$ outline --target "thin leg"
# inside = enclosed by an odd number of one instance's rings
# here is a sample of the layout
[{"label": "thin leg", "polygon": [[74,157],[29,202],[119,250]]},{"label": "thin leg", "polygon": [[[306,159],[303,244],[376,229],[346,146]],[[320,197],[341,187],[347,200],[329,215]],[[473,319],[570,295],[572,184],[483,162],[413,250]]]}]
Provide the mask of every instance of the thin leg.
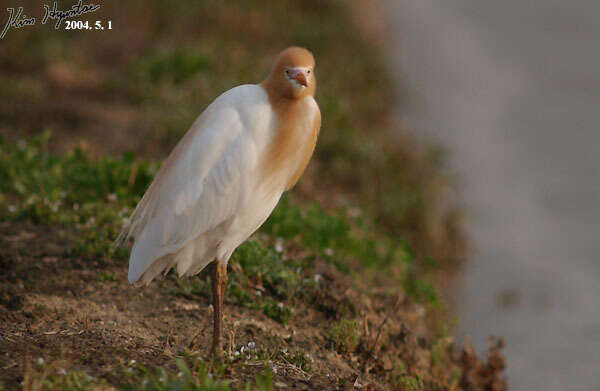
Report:
[{"label": "thin leg", "polygon": [[223,307],[223,297],[224,297],[227,280],[227,265],[222,265],[216,260],[213,265],[212,276],[212,286],[213,316],[213,338],[212,353],[214,356],[222,354],[222,329]]}]

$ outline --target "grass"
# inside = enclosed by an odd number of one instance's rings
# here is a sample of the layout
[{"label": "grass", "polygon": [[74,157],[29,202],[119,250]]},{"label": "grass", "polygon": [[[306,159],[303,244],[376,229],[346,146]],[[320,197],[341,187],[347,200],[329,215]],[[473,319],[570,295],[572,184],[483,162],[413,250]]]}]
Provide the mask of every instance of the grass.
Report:
[{"label": "grass", "polygon": [[[0,216],[5,220],[28,220],[41,224],[59,224],[65,227],[70,241],[69,255],[82,258],[124,263],[128,254],[126,249],[113,248],[112,244],[126,218],[143,194],[159,164],[148,160],[135,160],[129,152],[118,158],[110,157],[92,158],[80,148],[59,157],[48,151],[49,133],[43,133],[27,141],[11,142],[0,138],[0,173],[1,183]],[[230,262],[235,271],[228,286],[228,298],[236,305],[262,311],[266,316],[285,324],[292,318],[294,301],[306,298],[316,289],[315,280],[305,273],[314,266],[317,259],[331,263],[340,270],[348,271],[358,265],[380,271],[389,265],[408,267],[414,262],[414,257],[404,244],[398,245],[393,238],[380,233],[375,236],[373,225],[365,222],[365,216],[352,218],[344,208],[331,215],[313,202],[301,207],[284,198],[255,239],[245,242],[234,254]],[[209,298],[210,290],[207,280],[180,280],[172,293],[190,298],[197,295]],[[410,279],[403,282],[409,293],[431,302],[436,295],[428,282]],[[115,274],[100,271],[97,276],[98,281],[115,281]],[[290,256],[299,245],[302,249],[302,255]]]},{"label": "grass", "polygon": [[335,347],[339,353],[346,354],[354,352],[359,342],[359,336],[357,330],[357,322],[343,319],[332,326],[329,330],[330,337]]},{"label": "grass", "polygon": [[312,364],[314,360],[309,354],[301,349],[297,349],[292,352],[288,352],[287,350],[283,350],[279,352],[279,358],[284,361],[294,365],[306,372],[309,373],[312,371]]},{"label": "grass", "polygon": [[[159,167],[157,162],[135,159],[131,153],[126,153],[119,157],[104,157],[94,159],[80,148],[60,157],[48,151],[49,132],[45,132],[27,141],[23,139],[13,142],[0,138],[0,188],[4,208],[0,212],[3,219],[18,220],[29,219],[37,223],[52,224],[73,224],[84,232],[89,247],[82,247],[77,254],[82,256],[115,255],[106,248],[97,246],[111,241],[118,232],[126,218],[142,195]],[[302,209],[284,197],[270,218],[260,230],[266,236],[286,241],[296,241],[304,247],[329,260],[354,258],[366,266],[380,266],[395,262],[411,263],[414,257],[403,243],[398,249],[396,242],[390,237],[372,235],[373,225],[365,222],[365,218],[350,218],[351,212],[344,208],[333,214],[328,213],[315,203],[306,204]],[[234,262],[256,274],[265,262],[274,266],[280,263],[281,255],[255,243],[241,248],[234,257]],[[279,295],[293,287],[285,285],[279,291]],[[266,281],[270,286],[277,287],[277,281]],[[280,276],[285,281],[292,276]]]},{"label": "grass", "polygon": [[[123,382],[116,388],[112,386],[104,379],[99,379],[80,371],[67,371],[55,365],[47,365],[40,359],[36,365],[29,368],[23,383],[23,389],[27,391],[91,391],[108,390],[131,391],[227,391],[231,390],[230,381],[224,379],[225,368],[222,364],[208,363],[196,360],[190,363],[182,359],[176,359],[175,364],[178,370],[176,373],[170,373],[159,367],[146,367],[133,361],[121,368],[119,376]],[[258,391],[269,391],[273,389],[273,371],[268,367],[262,372],[255,375],[253,382],[247,381],[242,389]]]},{"label": "grass", "polygon": [[47,142],[50,136],[47,131],[27,141],[23,140],[15,143],[0,138],[0,197],[4,206],[0,212],[0,218],[14,220],[30,220],[37,223],[67,225],[76,228],[77,233],[71,236],[73,240],[72,254],[83,257],[95,257],[125,260],[128,253],[123,249],[117,249],[112,246],[112,242],[118,233],[124,220],[129,214],[156,172],[158,165],[142,160],[134,160],[133,154],[124,154],[121,158],[105,157],[95,160],[79,148],[58,158],[47,151]]},{"label": "grass", "polygon": [[411,391],[420,391],[424,389],[424,385],[422,380],[418,377],[408,376],[403,376],[399,378],[399,383],[402,387],[402,390]]}]

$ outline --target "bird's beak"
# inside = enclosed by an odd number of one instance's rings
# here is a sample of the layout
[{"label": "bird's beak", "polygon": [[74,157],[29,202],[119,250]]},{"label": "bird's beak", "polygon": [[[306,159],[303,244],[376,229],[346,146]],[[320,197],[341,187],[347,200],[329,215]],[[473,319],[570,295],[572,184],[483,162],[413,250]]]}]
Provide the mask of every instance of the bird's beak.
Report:
[{"label": "bird's beak", "polygon": [[307,86],[307,78],[304,72],[302,71],[300,71],[294,78],[299,84],[305,87]]},{"label": "bird's beak", "polygon": [[288,69],[288,77],[291,79],[295,80],[298,84],[303,86],[306,87],[308,83],[307,81],[307,77],[304,70],[298,68]]}]

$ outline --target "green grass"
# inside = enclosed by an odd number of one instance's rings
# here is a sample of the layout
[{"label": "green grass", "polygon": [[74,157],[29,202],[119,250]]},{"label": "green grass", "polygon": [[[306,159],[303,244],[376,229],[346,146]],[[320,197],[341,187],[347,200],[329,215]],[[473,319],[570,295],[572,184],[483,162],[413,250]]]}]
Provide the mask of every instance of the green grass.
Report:
[{"label": "green grass", "polygon": [[24,216],[40,222],[53,222],[46,219],[59,217],[58,209],[66,208],[93,202],[118,202],[119,206],[132,207],[149,184],[157,170],[158,164],[136,159],[131,152],[119,157],[104,157],[92,160],[89,154],[78,148],[67,154],[58,156],[48,152],[47,143],[50,137],[50,132],[45,132],[29,140],[20,140],[16,143],[0,139],[0,191],[22,197],[29,200],[32,196],[36,202],[29,202],[37,207],[40,200],[46,202],[42,204],[51,208],[40,212],[35,208],[28,214]]},{"label": "green grass", "polygon": [[[108,390],[131,391],[227,391],[231,390],[230,381],[224,378],[225,365],[214,362],[205,362],[198,360],[186,360],[179,358],[175,360],[177,371],[171,372],[162,367],[147,367],[133,362],[119,370],[113,376],[118,376],[120,380],[118,386],[110,385],[106,380],[95,378],[82,371],[73,370],[67,371],[55,365],[45,365],[42,360],[29,369],[25,376],[23,388],[28,391],[93,391]],[[255,375],[253,382],[245,382],[244,390],[268,391],[273,389],[273,371],[266,365],[264,371]]]},{"label": "green grass", "polygon": [[419,391],[424,390],[424,385],[422,379],[417,376],[402,376],[398,379],[398,383],[402,386],[402,390],[409,391]]},{"label": "green grass", "polygon": [[357,322],[346,319],[343,319],[331,326],[329,330],[329,335],[333,344],[339,353],[346,354],[354,352],[359,342],[359,337],[357,329]]},{"label": "green grass", "polygon": [[150,182],[157,169],[159,164],[134,159],[133,154],[127,153],[120,157],[104,157],[94,160],[84,150],[78,149],[61,156],[56,156],[48,152],[47,145],[50,134],[46,132],[26,141],[10,142],[0,137],[0,218],[12,220],[30,220],[36,223],[51,224],[60,224],[70,228],[69,234],[72,241],[71,255],[87,258],[112,259],[123,261],[127,259],[127,252],[123,249],[113,248],[112,243],[124,222]]},{"label": "green grass", "polygon": [[[112,244],[125,220],[141,197],[160,165],[155,162],[136,158],[129,152],[120,157],[102,157],[94,159],[80,148],[61,156],[48,152],[49,133],[44,133],[31,139],[13,142],[0,138],[0,218],[7,220],[29,220],[37,223],[61,225],[65,227],[70,244],[69,255],[90,259],[123,262],[127,260],[128,252],[123,248],[114,248]],[[231,267],[242,272],[231,273],[228,296],[234,304],[260,310],[267,316],[285,324],[293,314],[294,300],[306,297],[316,288],[314,279],[306,273],[319,260],[330,263],[340,270],[349,272],[358,266],[378,270],[391,266],[401,267],[408,271],[414,263],[414,256],[405,243],[376,230],[367,213],[353,214],[342,208],[330,214],[315,203],[297,205],[284,197],[255,239],[245,242],[234,254],[231,260]],[[423,301],[435,301],[435,289],[426,280],[415,278],[414,274],[407,273],[403,282],[406,292]],[[199,295],[209,297],[210,291],[207,281],[200,279],[179,280],[173,293],[188,297]],[[99,274],[98,279],[111,281],[111,275]],[[302,248],[301,252],[293,253],[298,246]]]},{"label": "green grass", "polygon": [[[131,153],[126,153],[119,157],[103,157],[94,159],[80,148],[64,155],[55,155],[49,152],[47,145],[51,135],[47,132],[28,140],[9,141],[0,137],[0,200],[3,206],[0,210],[0,216],[5,219],[18,220],[28,219],[37,223],[74,225],[80,232],[79,238],[84,238],[75,249],[75,254],[81,256],[114,256],[109,245],[116,236],[121,226],[143,194],[159,167],[159,163],[137,158]],[[311,252],[335,263],[343,268],[349,259],[357,260],[365,266],[380,266],[396,262],[410,263],[413,257],[404,244],[399,244],[390,237],[372,235],[374,226],[363,217],[353,218],[348,217],[348,210],[342,209],[333,214],[326,212],[315,203],[300,206],[292,204],[285,196],[260,232],[273,239],[281,239],[286,242],[297,241]],[[282,256],[257,244],[249,244],[236,252],[232,260],[254,275],[267,265],[275,266],[280,263]],[[276,296],[284,296],[297,278],[284,269],[274,270],[273,280],[264,280]],[[290,282],[286,286],[280,282]]]},{"label": "green grass", "polygon": [[138,81],[147,81],[154,83],[168,78],[173,84],[179,84],[193,76],[199,72],[210,70],[210,62],[209,57],[199,52],[197,48],[185,47],[179,47],[170,50],[157,53],[137,61],[132,66],[132,72],[138,79]]}]

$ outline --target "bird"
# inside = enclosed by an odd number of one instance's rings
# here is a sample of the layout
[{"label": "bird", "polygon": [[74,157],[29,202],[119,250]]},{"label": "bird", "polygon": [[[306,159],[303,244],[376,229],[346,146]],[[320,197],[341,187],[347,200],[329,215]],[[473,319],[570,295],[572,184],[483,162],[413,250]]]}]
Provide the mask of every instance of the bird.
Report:
[{"label": "bird", "polygon": [[280,52],[269,75],[261,83],[240,85],[221,94],[200,114],[166,159],[124,226],[116,242],[117,246],[133,238],[129,261],[128,280],[137,287],[147,285],[156,277],[175,269],[179,277],[196,275],[212,263],[211,277],[213,316],[212,354],[222,354],[223,303],[227,279],[227,266],[232,253],[256,231],[268,218],[284,193],[292,188],[302,175],[314,152],[321,125],[321,113],[314,96],[316,91],[315,62],[313,54],[305,48],[294,46]]}]

